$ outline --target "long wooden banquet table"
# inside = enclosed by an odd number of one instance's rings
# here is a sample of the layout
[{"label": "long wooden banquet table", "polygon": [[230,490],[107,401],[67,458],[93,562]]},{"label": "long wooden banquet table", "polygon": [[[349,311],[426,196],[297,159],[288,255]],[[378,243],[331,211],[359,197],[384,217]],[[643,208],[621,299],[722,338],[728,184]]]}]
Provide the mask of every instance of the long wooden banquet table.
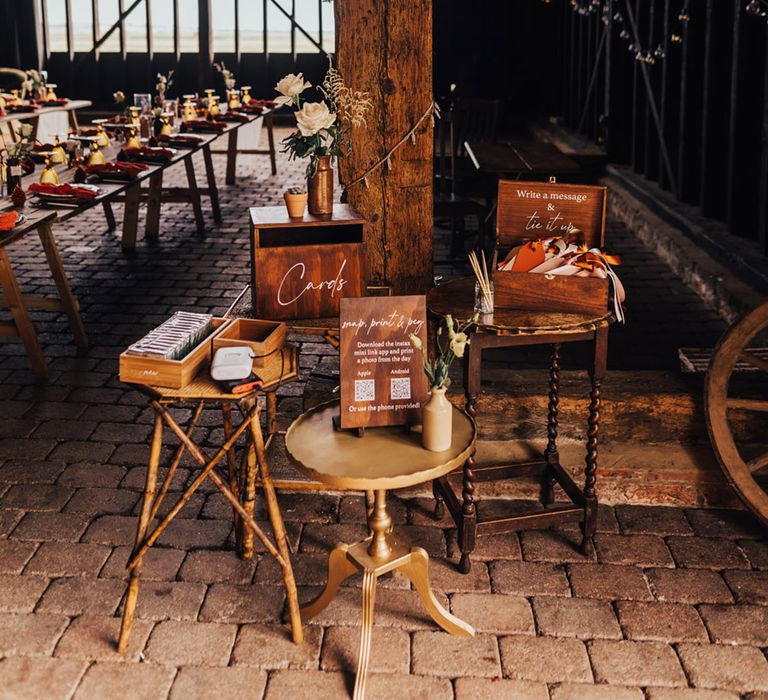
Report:
[{"label": "long wooden banquet table", "polygon": [[[11,321],[0,323],[0,335],[21,337],[35,375],[44,380],[48,375],[47,363],[29,310],[63,311],[67,315],[77,346],[86,349],[88,342],[79,312],[79,305],[70,287],[53,234],[53,225],[67,221],[96,206],[104,206],[108,232],[117,229],[112,207],[113,202],[123,202],[122,247],[125,252],[135,251],[138,229],[139,211],[142,201],[147,203],[145,234],[146,239],[158,239],[160,230],[160,213],[163,202],[191,202],[197,229],[201,233],[205,228],[201,196],[208,196],[214,221],[221,222],[218,188],[213,166],[211,144],[219,138],[236,134],[238,129],[265,117],[269,110],[262,113],[254,116],[247,122],[229,122],[221,132],[201,133],[187,132],[201,138],[201,142],[185,149],[178,149],[169,161],[159,164],[151,164],[134,179],[126,182],[98,182],[99,195],[74,206],[62,207],[29,203],[20,211],[26,218],[9,232],[0,232],[0,286],[4,294],[0,297],[0,308],[10,308]],[[7,247],[34,230],[38,233],[59,294],[59,299],[23,296],[12,266]],[[184,163],[187,177],[187,187],[163,188],[163,176],[166,169]],[[202,154],[206,173],[207,187],[198,187],[193,158],[198,151]],[[56,168],[61,183],[73,183],[74,171],[63,165]],[[108,162],[114,160],[123,144],[114,144],[102,150]],[[38,169],[21,181],[25,190],[40,177]],[[0,198],[0,212],[15,209],[10,197]],[[17,120],[21,115],[17,113],[12,117]],[[145,191],[142,186],[145,182],[149,185]]]},{"label": "long wooden banquet table", "polygon": [[29,122],[33,127],[33,137],[36,138],[39,124],[39,118],[47,114],[62,112],[67,112],[68,120],[70,128],[76,131],[78,126],[76,111],[82,109],[92,106],[92,102],[85,100],[69,100],[68,102],[59,105],[40,108],[23,112],[15,111],[8,112],[0,117],[0,124],[17,121],[24,122]]}]

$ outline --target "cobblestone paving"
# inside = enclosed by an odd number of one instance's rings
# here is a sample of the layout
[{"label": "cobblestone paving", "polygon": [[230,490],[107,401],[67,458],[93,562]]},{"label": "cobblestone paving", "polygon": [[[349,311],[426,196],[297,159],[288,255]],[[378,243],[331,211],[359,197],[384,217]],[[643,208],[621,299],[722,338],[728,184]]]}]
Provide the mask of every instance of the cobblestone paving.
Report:
[{"label": "cobblestone paving", "polygon": [[[209,488],[199,491],[147,557],[131,644],[125,657],[115,651],[127,556],[133,540],[151,423],[145,397],[120,385],[116,377],[118,352],[178,307],[223,312],[248,280],[245,205],[275,203],[285,181],[300,182],[301,166],[281,162],[278,177],[269,176],[263,160],[240,164],[238,186],[222,189],[224,223],[199,237],[184,205],[166,206],[160,243],[140,242],[136,254],[124,257],[97,209],[55,232],[93,344],[87,356],[78,357],[64,321],[54,314],[36,314],[51,366],[51,382],[35,385],[19,342],[0,345],[0,698],[210,698],[232,696],[275,698],[345,698],[352,687],[359,633],[359,577],[344,588],[327,610],[305,627],[305,644],[295,648],[279,619],[285,603],[278,570],[267,556],[241,562],[232,550],[229,506]],[[481,538],[470,575],[457,574],[455,535],[447,520],[432,521],[429,500],[402,496],[391,501],[397,529],[432,555],[432,583],[443,603],[478,629],[474,640],[458,639],[436,629],[404,578],[384,578],[377,593],[370,698],[638,699],[661,700],[768,698],[768,543],[752,519],[740,512],[625,506],[602,508],[594,560],[575,553],[575,528]],[[355,541],[366,534],[359,495],[281,494],[302,601],[310,598],[324,582],[326,552],[338,541]],[[31,237],[11,247],[11,257],[27,293],[53,293],[39,244]],[[304,372],[333,375],[333,351],[302,338]],[[283,423],[301,409],[302,384],[285,387],[279,404]],[[218,415],[206,411],[195,437],[205,444],[219,439]],[[185,462],[172,486],[171,499],[193,476],[192,464]],[[684,288],[668,277],[665,284],[687,299]]]}]

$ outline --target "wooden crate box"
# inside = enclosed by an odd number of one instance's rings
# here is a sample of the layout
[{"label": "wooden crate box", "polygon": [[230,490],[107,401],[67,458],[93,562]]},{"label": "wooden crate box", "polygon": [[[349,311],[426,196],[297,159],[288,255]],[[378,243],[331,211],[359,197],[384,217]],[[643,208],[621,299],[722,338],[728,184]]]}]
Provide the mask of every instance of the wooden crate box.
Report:
[{"label": "wooden crate box", "polygon": [[[578,228],[584,233],[585,243],[590,248],[603,246],[605,225],[607,191],[605,187],[501,180],[499,184],[497,220],[497,243],[502,255],[512,248],[527,241],[555,236],[566,236],[570,228]],[[567,277],[525,272],[498,271],[493,274],[495,307],[502,309],[512,309],[601,315],[607,311],[609,297],[609,285],[607,280],[587,277]]]},{"label": "wooden crate box", "polygon": [[212,355],[212,342],[214,338],[228,327],[231,321],[220,318],[213,318],[213,332],[202,341],[184,357],[178,360],[174,360],[140,356],[122,352],[119,358],[119,378],[122,382],[164,387],[178,389],[182,388],[192,381],[204,364],[210,363]]},{"label": "wooden crate box", "polygon": [[339,300],[343,297],[361,297],[365,291],[364,253],[365,219],[350,205],[336,204],[332,215],[325,217],[306,216],[301,220],[288,218],[285,207],[250,208],[251,228],[251,287],[254,312],[258,317],[275,320],[335,317],[339,315]]}]

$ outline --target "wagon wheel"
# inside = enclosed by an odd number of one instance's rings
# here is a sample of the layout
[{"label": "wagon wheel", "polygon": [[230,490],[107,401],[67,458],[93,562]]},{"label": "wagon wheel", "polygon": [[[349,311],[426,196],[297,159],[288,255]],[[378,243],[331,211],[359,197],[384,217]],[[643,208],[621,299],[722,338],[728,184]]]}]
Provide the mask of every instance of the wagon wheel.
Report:
[{"label": "wagon wheel", "polygon": [[[715,349],[707,374],[705,396],[705,411],[707,426],[714,451],[726,476],[745,504],[764,523],[768,525],[768,435],[764,430],[762,444],[755,441],[754,436],[762,431],[754,429],[756,422],[768,420],[768,355],[765,331],[768,327],[768,303],[764,303],[731,327],[722,338]],[[733,372],[737,364],[745,372]]]}]

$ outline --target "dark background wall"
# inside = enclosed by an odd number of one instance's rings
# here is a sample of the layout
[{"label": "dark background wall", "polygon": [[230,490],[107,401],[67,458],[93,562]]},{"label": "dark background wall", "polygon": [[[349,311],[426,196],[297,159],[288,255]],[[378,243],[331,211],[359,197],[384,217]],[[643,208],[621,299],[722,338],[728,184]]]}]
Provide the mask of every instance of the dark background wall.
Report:
[{"label": "dark background wall", "polygon": [[471,2],[464,0],[434,0],[434,90],[437,97],[447,96],[451,83],[455,84],[459,96],[504,99],[504,119],[511,128],[528,116],[556,113],[561,109],[562,76],[559,71],[561,51],[561,8],[559,3],[544,3],[539,0],[486,0]]}]

